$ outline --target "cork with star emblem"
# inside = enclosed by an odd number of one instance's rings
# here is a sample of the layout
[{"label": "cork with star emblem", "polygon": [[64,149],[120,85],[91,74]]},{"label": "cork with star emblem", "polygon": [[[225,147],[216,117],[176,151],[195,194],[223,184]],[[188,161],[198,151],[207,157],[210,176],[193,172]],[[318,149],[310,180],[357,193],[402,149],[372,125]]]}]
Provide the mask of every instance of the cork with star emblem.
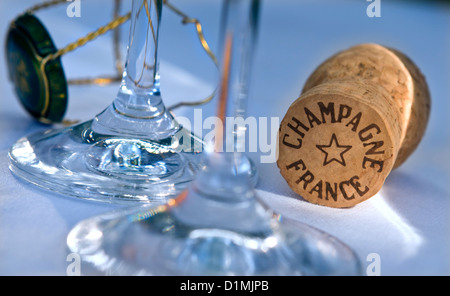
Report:
[{"label": "cork with star emblem", "polygon": [[430,97],[425,78],[415,64],[401,52],[375,44],[362,44],[338,53],[321,64],[310,76],[304,86],[301,96],[292,103],[280,125],[277,164],[282,175],[292,189],[305,199],[313,203],[336,208],[351,207],[370,198],[379,192],[391,171],[399,166],[408,158],[418,145],[425,131],[430,111]]}]

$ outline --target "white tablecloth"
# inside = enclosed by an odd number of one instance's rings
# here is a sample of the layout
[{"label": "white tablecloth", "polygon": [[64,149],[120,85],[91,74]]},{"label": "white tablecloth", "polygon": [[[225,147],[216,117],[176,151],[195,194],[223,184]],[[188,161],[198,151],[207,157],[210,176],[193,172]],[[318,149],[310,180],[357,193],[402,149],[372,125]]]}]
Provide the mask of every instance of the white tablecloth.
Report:
[{"label": "white tablecloth", "polygon": [[[428,1],[418,2],[381,0],[381,17],[369,18],[365,11],[370,2],[362,0],[355,1],[315,0],[294,1],[265,0],[262,7],[261,26],[252,82],[249,116],[283,118],[289,106],[298,96],[307,77],[319,63],[338,51],[360,43],[373,42],[396,48],[410,56],[426,76],[432,95],[432,111],[427,131],[419,147],[405,164],[390,174],[382,190],[369,200],[349,209],[333,209],[308,203],[290,190],[274,163],[259,163],[260,152],[248,154],[257,162],[260,179],[256,189],[262,198],[278,212],[288,217],[311,225],[335,236],[352,248],[360,259],[364,269],[369,266],[368,255],[374,253],[379,255],[382,275],[450,275],[450,190],[447,186],[450,179],[450,131],[448,121],[450,110],[450,6],[440,2]],[[0,46],[0,159],[0,275],[66,275],[67,259],[66,235],[78,221],[124,206],[91,202],[67,197],[40,189],[15,177],[8,169],[7,153],[12,144],[24,135],[48,128],[32,120],[21,107],[8,80],[4,52],[4,46]],[[163,14],[160,51],[163,96],[168,106],[180,99],[194,100],[206,96],[214,89],[217,76],[214,66],[202,51],[192,27],[181,26],[179,17],[166,10]],[[113,1],[99,0],[95,1],[81,1],[81,18],[69,18],[66,13],[67,4],[37,14],[47,26],[57,46],[61,47],[106,23],[111,17]],[[85,77],[113,72],[111,36],[107,35],[62,58],[67,77]],[[117,84],[105,87],[91,86],[71,86],[69,91],[70,103],[66,118],[83,120],[92,118],[112,101],[117,90]],[[215,51],[216,47],[221,1],[174,0],[172,2],[202,21],[206,35]],[[4,42],[8,23],[18,14],[37,1],[0,0],[0,40]],[[183,108],[176,111],[177,116],[192,116],[193,109]],[[205,105],[203,116],[210,116],[214,108]],[[128,39],[124,36],[121,45],[126,46]],[[128,23],[122,30],[127,35]]]}]

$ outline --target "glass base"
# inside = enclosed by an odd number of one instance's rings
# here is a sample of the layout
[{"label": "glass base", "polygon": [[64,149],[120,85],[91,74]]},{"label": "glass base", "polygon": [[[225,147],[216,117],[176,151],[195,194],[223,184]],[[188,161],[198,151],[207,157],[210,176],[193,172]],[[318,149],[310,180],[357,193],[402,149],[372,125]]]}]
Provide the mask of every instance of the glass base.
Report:
[{"label": "glass base", "polygon": [[259,203],[251,192],[242,201],[230,200],[226,203],[219,197],[206,196],[196,185],[194,180],[193,187],[175,199],[169,200],[168,204],[156,206],[145,205],[139,208],[121,210],[85,220],[74,227],[67,237],[67,244],[71,251],[80,255],[82,260],[81,271],[82,275],[143,275],[212,276],[223,275],[254,276],[277,275],[295,276],[304,275],[361,275],[361,270],[359,261],[351,249],[335,238],[309,226],[275,215],[266,207]]},{"label": "glass base", "polygon": [[34,184],[59,193],[86,199],[108,202],[135,201],[144,202],[165,201],[167,197],[176,195],[186,188],[202,165],[202,141],[183,128],[176,133],[177,137],[190,142],[191,150],[183,149],[183,145],[172,137],[155,141],[117,135],[112,136],[95,133],[91,128],[92,120],[74,126],[56,130],[49,130],[22,138],[11,147],[9,154],[11,171],[20,177]]}]

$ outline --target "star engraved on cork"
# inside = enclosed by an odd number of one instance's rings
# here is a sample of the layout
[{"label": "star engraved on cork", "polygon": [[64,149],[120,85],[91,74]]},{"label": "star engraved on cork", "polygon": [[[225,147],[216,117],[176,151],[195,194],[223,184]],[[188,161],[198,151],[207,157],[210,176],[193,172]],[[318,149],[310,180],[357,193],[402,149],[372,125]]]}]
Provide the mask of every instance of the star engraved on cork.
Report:
[{"label": "star engraved on cork", "polygon": [[323,161],[323,166],[325,166],[329,164],[334,161],[340,164],[345,167],[346,165],[344,157],[344,154],[350,150],[353,147],[349,145],[340,145],[338,142],[336,134],[333,134],[330,141],[328,145],[316,145],[317,148],[325,154],[324,163]]}]

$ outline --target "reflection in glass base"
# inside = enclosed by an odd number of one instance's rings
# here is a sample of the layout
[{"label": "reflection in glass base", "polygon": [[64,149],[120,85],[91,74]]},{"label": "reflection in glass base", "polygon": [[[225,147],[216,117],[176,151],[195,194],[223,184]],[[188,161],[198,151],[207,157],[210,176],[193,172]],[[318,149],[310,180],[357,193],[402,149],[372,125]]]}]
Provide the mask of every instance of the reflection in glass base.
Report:
[{"label": "reflection in glass base", "polygon": [[252,190],[246,191],[245,181],[235,187],[238,191],[245,190],[246,194],[241,194],[236,198],[223,199],[221,188],[213,185],[209,188],[217,188],[214,193],[201,190],[204,184],[194,181],[193,186],[175,199],[170,199],[167,204],[155,205],[145,205],[139,208],[129,208],[84,220],[74,227],[67,237],[67,243],[70,251],[79,254],[83,262],[82,273],[88,275],[205,275],[361,275],[360,262],[351,249],[330,235],[305,225],[274,214],[270,209],[259,202]]},{"label": "reflection in glass base", "polygon": [[[176,133],[177,139],[172,136],[166,139],[155,141],[134,137],[103,135],[94,132],[91,128],[92,120],[60,130],[49,130],[23,138],[14,144],[9,152],[10,168],[15,174],[34,184],[56,192],[80,198],[109,202],[136,201],[145,202],[160,201],[164,202],[167,197],[176,195],[184,189],[193,179],[196,173],[202,167],[202,141],[183,128]],[[181,138],[191,144],[189,151],[178,140]]]}]

